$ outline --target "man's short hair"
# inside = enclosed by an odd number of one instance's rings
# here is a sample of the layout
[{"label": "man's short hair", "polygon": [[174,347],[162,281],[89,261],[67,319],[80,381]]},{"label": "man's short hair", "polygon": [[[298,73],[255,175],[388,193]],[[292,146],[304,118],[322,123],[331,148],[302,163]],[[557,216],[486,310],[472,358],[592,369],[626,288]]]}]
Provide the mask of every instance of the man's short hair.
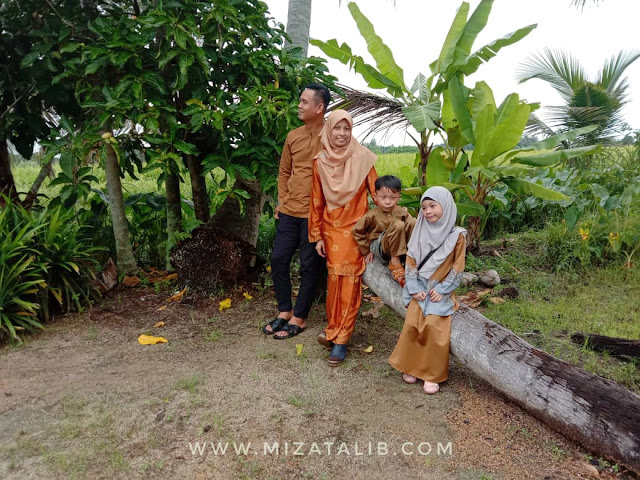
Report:
[{"label": "man's short hair", "polygon": [[313,90],[316,103],[324,103],[325,112],[331,100],[331,96],[329,91],[327,87],[321,84],[317,83],[308,83],[305,88],[308,89]]},{"label": "man's short hair", "polygon": [[390,175],[386,175],[377,178],[375,182],[375,187],[376,193],[383,188],[387,188],[395,193],[399,193],[402,188],[401,184],[401,180],[397,177]]}]

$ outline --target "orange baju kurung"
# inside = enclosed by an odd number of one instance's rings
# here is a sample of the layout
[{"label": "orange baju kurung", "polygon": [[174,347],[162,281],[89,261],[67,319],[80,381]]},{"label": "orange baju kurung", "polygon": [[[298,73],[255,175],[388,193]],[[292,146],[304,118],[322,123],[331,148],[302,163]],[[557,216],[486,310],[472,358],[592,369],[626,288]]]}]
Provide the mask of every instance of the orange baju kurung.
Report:
[{"label": "orange baju kurung", "polygon": [[315,159],[313,169],[311,201],[309,217],[309,242],[316,242],[322,239],[325,245],[328,274],[326,309],[328,325],[325,330],[327,339],[337,344],[346,344],[353,332],[357,315],[361,302],[362,275],[366,266],[357,243],[351,232],[356,223],[369,210],[367,190],[372,196],[375,192],[376,170],[372,168],[355,195],[344,206],[328,211],[324,195],[320,174]]}]

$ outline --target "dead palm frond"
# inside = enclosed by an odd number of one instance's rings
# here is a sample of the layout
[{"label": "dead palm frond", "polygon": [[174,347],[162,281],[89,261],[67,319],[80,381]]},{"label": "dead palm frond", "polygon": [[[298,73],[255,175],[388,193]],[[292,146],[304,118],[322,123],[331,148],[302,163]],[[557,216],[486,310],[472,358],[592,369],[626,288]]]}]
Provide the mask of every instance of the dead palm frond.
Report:
[{"label": "dead palm frond", "polygon": [[330,106],[329,110],[343,109],[349,112],[352,116],[354,120],[354,126],[366,125],[363,140],[370,136],[383,131],[389,134],[397,128],[407,128],[411,125],[401,110],[405,105],[396,99],[358,90],[342,85],[338,85],[343,93],[338,93],[339,99]]}]

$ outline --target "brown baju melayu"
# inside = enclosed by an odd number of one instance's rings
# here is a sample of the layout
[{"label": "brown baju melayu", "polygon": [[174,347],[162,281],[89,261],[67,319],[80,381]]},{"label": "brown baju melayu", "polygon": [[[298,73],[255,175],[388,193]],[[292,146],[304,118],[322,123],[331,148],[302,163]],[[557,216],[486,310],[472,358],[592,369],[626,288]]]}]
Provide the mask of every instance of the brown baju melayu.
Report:
[{"label": "brown baju melayu", "polygon": [[378,206],[369,210],[356,224],[352,232],[362,255],[367,255],[370,251],[371,243],[379,237],[384,232],[381,241],[382,251],[387,255],[391,257],[405,255],[407,252],[407,244],[416,221],[407,211],[406,208],[396,206],[392,211],[387,213]]}]

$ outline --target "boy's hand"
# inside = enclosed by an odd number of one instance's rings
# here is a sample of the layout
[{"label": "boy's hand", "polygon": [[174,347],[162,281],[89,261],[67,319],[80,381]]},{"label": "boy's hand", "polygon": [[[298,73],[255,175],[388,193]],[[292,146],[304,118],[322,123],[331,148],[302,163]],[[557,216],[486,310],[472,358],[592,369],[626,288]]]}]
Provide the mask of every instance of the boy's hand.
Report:
[{"label": "boy's hand", "polygon": [[326,258],[326,252],[325,247],[324,240],[320,239],[316,244],[316,248],[315,246],[317,252],[321,257]]},{"label": "boy's hand", "polygon": [[412,295],[412,298],[417,301],[422,301],[426,299],[427,293],[424,291],[420,292],[419,292]]},{"label": "boy's hand", "polygon": [[431,289],[429,292],[430,300],[433,302],[439,302],[442,300],[443,296],[443,295],[436,292],[435,289]]},{"label": "boy's hand", "polygon": [[374,254],[371,252],[370,252],[366,254],[364,258],[365,262],[366,263],[368,264],[372,262],[374,258]]}]

